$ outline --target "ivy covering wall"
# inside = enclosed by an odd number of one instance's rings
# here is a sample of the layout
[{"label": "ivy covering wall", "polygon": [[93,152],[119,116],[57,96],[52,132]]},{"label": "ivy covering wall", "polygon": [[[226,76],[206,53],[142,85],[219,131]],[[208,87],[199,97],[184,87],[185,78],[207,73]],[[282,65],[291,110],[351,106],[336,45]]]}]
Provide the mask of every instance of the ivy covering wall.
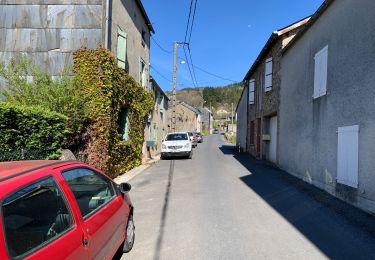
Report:
[{"label": "ivy covering wall", "polygon": [[[80,49],[74,53],[74,73],[81,87],[86,99],[85,107],[81,108],[86,111],[89,123],[82,138],[84,143],[83,154],[87,163],[102,170],[112,177],[115,177],[125,173],[130,169],[140,164],[142,155],[143,133],[145,126],[145,118],[153,108],[153,102],[154,98],[152,92],[146,90],[122,69],[118,67],[116,60],[111,52],[104,48],[94,49],[96,50]],[[125,139],[123,131],[120,127],[122,124],[121,113],[126,109],[128,133]]]}]

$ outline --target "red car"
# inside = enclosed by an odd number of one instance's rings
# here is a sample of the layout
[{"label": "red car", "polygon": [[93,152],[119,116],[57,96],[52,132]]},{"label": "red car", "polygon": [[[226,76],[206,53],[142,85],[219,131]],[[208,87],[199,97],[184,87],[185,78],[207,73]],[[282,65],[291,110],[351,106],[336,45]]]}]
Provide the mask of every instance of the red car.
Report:
[{"label": "red car", "polygon": [[0,200],[1,204],[0,233],[0,259],[78,259],[111,259],[118,249],[128,252],[132,248],[134,240],[133,208],[128,193],[132,187],[126,183],[117,185],[108,177],[98,170],[80,162],[68,161],[21,161],[19,162],[6,162],[0,163]]}]

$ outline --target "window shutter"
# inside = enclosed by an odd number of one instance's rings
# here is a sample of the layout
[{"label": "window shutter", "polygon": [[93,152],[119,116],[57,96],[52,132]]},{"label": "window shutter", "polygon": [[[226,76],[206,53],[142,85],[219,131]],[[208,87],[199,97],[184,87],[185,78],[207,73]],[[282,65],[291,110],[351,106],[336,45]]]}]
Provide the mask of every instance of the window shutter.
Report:
[{"label": "window shutter", "polygon": [[326,94],[327,86],[327,81],[328,59],[328,46],[326,46],[315,55],[314,84],[314,89],[313,98],[317,98]]},{"label": "window shutter", "polygon": [[273,62],[272,58],[270,58],[266,60],[265,69],[265,90],[266,92],[272,90],[272,80],[273,66],[272,62]]},{"label": "window shutter", "polygon": [[253,78],[251,81],[250,79],[249,86],[249,104],[254,104],[255,102],[255,81]]},{"label": "window shutter", "polygon": [[118,66],[124,69],[125,69],[126,59],[126,49],[127,45],[126,41],[127,35],[126,33],[120,30],[118,30],[117,45],[117,54]]},{"label": "window shutter", "polygon": [[343,184],[356,188],[358,187],[358,168],[359,146],[358,142],[359,138],[359,128],[358,124],[353,126],[341,127],[338,128],[338,141],[337,164],[337,182]]},{"label": "window shutter", "polygon": [[148,89],[149,89],[149,69],[147,68],[146,67],[145,72],[144,87]]}]

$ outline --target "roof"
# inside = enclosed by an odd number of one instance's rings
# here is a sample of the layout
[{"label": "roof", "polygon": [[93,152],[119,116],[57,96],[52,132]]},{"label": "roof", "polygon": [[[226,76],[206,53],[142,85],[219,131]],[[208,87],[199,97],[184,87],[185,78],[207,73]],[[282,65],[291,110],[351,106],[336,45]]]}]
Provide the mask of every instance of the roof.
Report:
[{"label": "roof", "polygon": [[244,78],[244,81],[253,73],[259,64],[267,53],[275,44],[278,39],[283,35],[305,24],[310,20],[311,16],[308,16],[294,23],[280,29],[272,33],[262,50],[247,73]]},{"label": "roof", "polygon": [[136,2],[143,16],[146,21],[148,27],[151,32],[155,33],[154,28],[153,30],[152,24],[150,20],[142,3],[141,0],[136,0]]},{"label": "roof", "polygon": [[23,161],[18,161],[0,162],[0,182],[21,175],[40,169],[51,166],[58,167],[62,166],[59,164],[67,165],[65,164],[80,163],[77,161],[72,161],[52,160],[27,160]]},{"label": "roof", "polygon": [[63,161],[53,160],[55,161],[49,160],[34,160],[30,161],[18,161],[4,162],[0,162],[0,181],[4,179],[7,179],[12,176],[24,172],[30,171],[32,170],[41,168],[49,165],[58,163]]},{"label": "roof", "polygon": [[169,101],[170,101],[169,97],[168,97],[158,84],[152,76],[150,78],[151,83],[152,81],[152,86],[158,91]]},{"label": "roof", "polygon": [[335,0],[325,0],[315,13],[311,16],[311,18],[306,25],[289,43],[283,50],[282,52],[283,54],[287,52],[304,34],[320,17],[328,8]]},{"label": "roof", "polygon": [[175,103],[180,104],[184,106],[192,111],[197,114],[201,114],[201,112],[195,108],[190,105],[186,103],[181,101],[178,101]]}]

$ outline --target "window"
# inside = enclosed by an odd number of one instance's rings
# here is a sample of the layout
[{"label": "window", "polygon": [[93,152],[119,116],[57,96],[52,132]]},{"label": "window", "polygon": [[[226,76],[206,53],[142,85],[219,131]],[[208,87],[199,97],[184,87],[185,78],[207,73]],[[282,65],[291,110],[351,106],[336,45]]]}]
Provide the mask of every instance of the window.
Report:
[{"label": "window", "polygon": [[84,217],[88,216],[92,212],[104,205],[114,197],[114,192],[113,187],[110,181],[105,177],[98,173],[86,168],[78,168],[63,172],[62,174],[65,180],[66,180],[76,199],[82,215]]},{"label": "window", "polygon": [[[188,135],[183,133],[178,133],[174,134],[168,134],[166,138],[166,141],[176,141],[185,140],[189,140],[188,137]],[[193,135],[192,132],[191,135]],[[189,134],[190,136],[190,133]]]},{"label": "window", "polygon": [[6,241],[9,253],[11,257],[15,257],[23,255],[30,251],[41,247],[58,236],[66,231],[73,226],[73,218],[66,204],[65,199],[61,191],[52,177],[47,178],[33,183],[15,192],[4,200],[2,206]]},{"label": "window", "polygon": [[142,35],[142,45],[144,48],[146,40],[146,35],[147,35],[145,30],[142,30],[141,37]]},{"label": "window", "polygon": [[139,66],[139,81],[144,88],[148,88],[148,69],[147,69],[144,61],[142,60],[144,59],[140,59]]},{"label": "window", "polygon": [[249,104],[255,104],[255,80],[253,79],[251,79],[249,83]]},{"label": "window", "polygon": [[125,69],[126,65],[126,52],[127,42],[126,44],[127,35],[126,33],[120,30],[118,30],[117,41],[117,56],[118,66],[121,68]]},{"label": "window", "polygon": [[272,58],[268,58],[266,61],[265,68],[265,92],[271,91],[272,89],[272,70],[273,62]]},{"label": "window", "polygon": [[129,124],[128,109],[126,108],[122,108],[124,109],[121,109],[119,121],[120,134],[122,138],[122,140],[127,141],[129,138]]},{"label": "window", "polygon": [[337,182],[343,184],[356,188],[358,187],[358,162],[359,152],[358,148],[359,130],[358,124],[353,126],[341,127],[338,128],[338,142],[337,165]]},{"label": "window", "polygon": [[314,82],[314,89],[313,98],[317,98],[321,96],[326,95],[327,85],[327,80],[328,58],[328,46],[326,46],[320,51],[315,55],[315,61]]}]

